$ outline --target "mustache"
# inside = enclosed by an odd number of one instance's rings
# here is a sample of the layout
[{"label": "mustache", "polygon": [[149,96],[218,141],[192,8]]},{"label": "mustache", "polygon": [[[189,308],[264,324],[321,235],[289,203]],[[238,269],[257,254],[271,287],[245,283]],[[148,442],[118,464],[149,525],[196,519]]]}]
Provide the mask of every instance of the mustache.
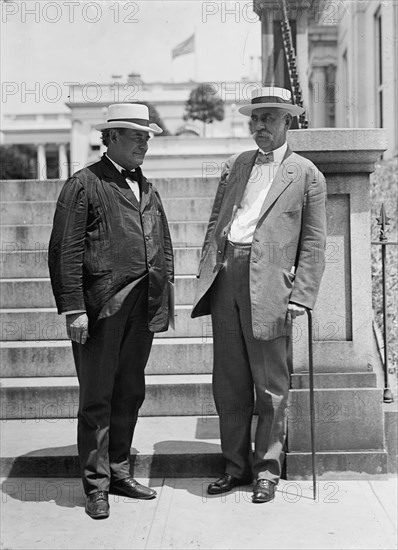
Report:
[{"label": "mustache", "polygon": [[262,131],[256,131],[252,134],[256,137],[265,137],[272,138],[272,134],[266,131],[260,130]]}]

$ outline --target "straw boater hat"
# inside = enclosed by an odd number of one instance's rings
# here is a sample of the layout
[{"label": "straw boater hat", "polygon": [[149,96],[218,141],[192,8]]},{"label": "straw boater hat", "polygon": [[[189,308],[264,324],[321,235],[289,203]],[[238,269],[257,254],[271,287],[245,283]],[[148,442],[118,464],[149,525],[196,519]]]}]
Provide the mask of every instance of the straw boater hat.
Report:
[{"label": "straw boater hat", "polygon": [[118,128],[124,128],[152,132],[158,134],[162,133],[163,131],[156,123],[149,123],[149,110],[147,106],[143,104],[117,103],[119,104],[111,104],[108,109],[107,122],[95,125],[95,128],[100,131],[107,129]]},{"label": "straw boater hat", "polygon": [[291,92],[286,89],[278,87],[261,87],[263,88],[253,90],[252,93],[251,104],[240,107],[238,111],[244,115],[250,116],[255,109],[264,108],[280,108],[289,112],[294,116],[297,116],[301,114],[305,111],[303,108],[293,104],[292,99]]}]

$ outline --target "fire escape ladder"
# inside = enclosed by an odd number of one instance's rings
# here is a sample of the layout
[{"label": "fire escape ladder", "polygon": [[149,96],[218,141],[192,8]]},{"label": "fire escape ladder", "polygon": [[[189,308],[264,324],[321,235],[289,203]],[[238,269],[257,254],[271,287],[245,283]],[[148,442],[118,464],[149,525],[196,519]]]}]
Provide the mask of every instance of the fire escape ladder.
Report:
[{"label": "fire escape ladder", "polygon": [[[300,86],[297,68],[295,50],[293,44],[291,28],[288,16],[288,13],[286,4],[286,0],[281,0],[282,6],[282,12],[283,16],[281,20],[281,27],[284,49],[288,70],[293,103],[301,107],[304,107],[303,103],[301,86]],[[308,128],[308,121],[304,112],[298,117],[299,129]]]}]

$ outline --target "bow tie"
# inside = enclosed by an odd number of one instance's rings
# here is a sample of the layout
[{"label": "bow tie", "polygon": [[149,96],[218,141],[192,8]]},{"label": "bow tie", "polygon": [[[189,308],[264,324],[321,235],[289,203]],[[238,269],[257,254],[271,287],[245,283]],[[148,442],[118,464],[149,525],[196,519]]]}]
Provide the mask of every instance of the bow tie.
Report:
[{"label": "bow tie", "polygon": [[255,164],[268,164],[274,161],[274,155],[272,151],[268,153],[263,153],[259,152],[256,159]]},{"label": "bow tie", "polygon": [[139,176],[137,172],[124,169],[121,173],[122,175],[125,179],[127,178],[131,180],[135,181],[139,183]]}]

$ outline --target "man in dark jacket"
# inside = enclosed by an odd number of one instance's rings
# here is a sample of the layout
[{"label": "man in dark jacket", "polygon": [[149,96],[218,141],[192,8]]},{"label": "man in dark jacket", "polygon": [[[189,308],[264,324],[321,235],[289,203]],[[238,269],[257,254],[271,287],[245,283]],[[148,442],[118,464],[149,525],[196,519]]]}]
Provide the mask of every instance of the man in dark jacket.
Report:
[{"label": "man in dark jacket", "polygon": [[168,225],[159,195],[142,174],[140,167],[147,151],[150,132],[157,133],[163,131],[155,124],[149,124],[148,107],[140,104],[116,104],[109,107],[107,123],[96,125],[108,150],[100,161],[75,173],[65,184],[58,199],[49,249],[49,267],[53,291],[60,314],[66,314],[67,333],[71,340],[80,389],[78,420],[78,446],[84,489],[87,496],[86,511],[93,519],[109,517],[108,492],[133,498],[150,499],[156,496],[155,491],[138,483],[130,476],[129,455],[138,412],[145,398],[144,371],[152,344],[154,333],[168,330],[173,280],[173,253]]}]

